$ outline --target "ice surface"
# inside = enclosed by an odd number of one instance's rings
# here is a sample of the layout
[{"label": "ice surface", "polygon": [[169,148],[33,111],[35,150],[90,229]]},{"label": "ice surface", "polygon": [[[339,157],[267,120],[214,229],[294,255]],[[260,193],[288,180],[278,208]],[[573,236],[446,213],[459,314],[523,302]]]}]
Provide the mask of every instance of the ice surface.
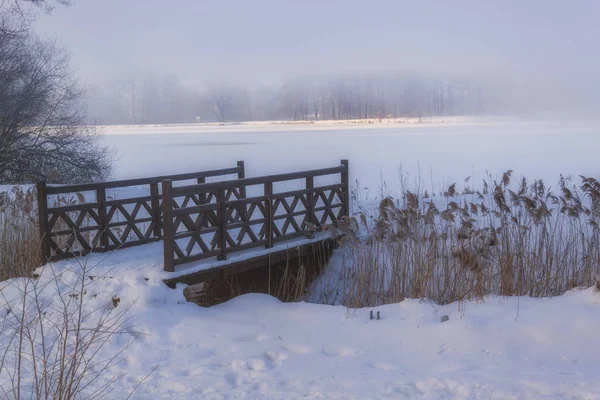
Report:
[{"label": "ice surface", "polygon": [[116,178],[127,178],[176,173],[233,166],[237,160],[245,160],[247,177],[337,165],[340,159],[350,159],[350,176],[352,185],[358,178],[361,187],[368,187],[373,196],[378,193],[383,179],[391,191],[397,194],[400,189],[398,171],[401,164],[412,188],[420,175],[421,187],[435,192],[452,182],[462,183],[467,176],[478,185],[488,172],[497,177],[509,169],[514,170],[516,178],[523,175],[531,179],[540,178],[547,180],[547,185],[555,185],[560,174],[600,176],[600,165],[597,161],[597,150],[600,146],[600,123],[564,121],[552,122],[528,122],[512,120],[459,120],[444,123],[351,125],[311,124],[289,125],[267,124],[232,125],[104,127],[104,141],[118,151],[119,159],[116,165]]}]

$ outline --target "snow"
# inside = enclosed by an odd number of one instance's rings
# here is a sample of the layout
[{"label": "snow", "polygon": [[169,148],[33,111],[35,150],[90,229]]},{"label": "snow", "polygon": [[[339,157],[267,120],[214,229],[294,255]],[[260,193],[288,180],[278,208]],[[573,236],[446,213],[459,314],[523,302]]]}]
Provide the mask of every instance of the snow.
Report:
[{"label": "snow", "polygon": [[331,232],[318,232],[311,238],[298,238],[274,244],[271,248],[258,247],[232,253],[228,254],[228,259],[219,261],[214,258],[184,264],[178,268],[172,273],[168,273],[168,278],[174,278],[198,272],[221,267],[237,262],[267,255],[313,243],[317,243],[327,239],[331,238]]},{"label": "snow", "polygon": [[[43,285],[43,299],[52,299],[72,293],[86,268],[84,307],[91,314],[119,298],[115,312],[130,307],[128,325],[99,351],[98,359],[108,359],[136,338],[123,354],[125,359],[95,381],[90,390],[122,375],[111,387],[108,398],[125,398],[142,381],[131,399],[383,399],[600,399],[600,380],[598,334],[600,327],[600,294],[591,289],[574,289],[561,296],[545,299],[486,297],[483,301],[436,305],[425,299],[408,299],[400,303],[361,309],[305,303],[282,303],[269,295],[247,294],[217,306],[204,308],[185,301],[182,284],[171,290],[161,281],[170,275],[162,270],[162,242],[74,260],[56,262],[39,270],[41,283],[57,279],[57,285]],[[350,159],[351,177],[377,195],[382,175],[391,190],[398,190],[397,169],[401,162],[412,183],[420,170],[426,188],[471,176],[481,180],[487,170],[496,175],[509,168],[529,177],[540,177],[555,182],[559,173],[600,176],[596,153],[600,144],[599,125],[584,123],[503,121],[499,122],[454,120],[441,123],[377,125],[368,127],[343,124],[217,126],[201,127],[105,127],[105,142],[117,148],[120,158],[115,172],[118,179],[194,171],[231,166],[240,158],[246,161],[247,176],[337,165],[341,157]],[[25,278],[0,282],[0,351],[14,345],[9,339],[17,324]],[[217,266],[215,260],[207,260],[188,265],[191,271]],[[233,256],[227,262],[268,250],[256,249]],[[46,319],[60,318],[60,310],[48,309]],[[0,372],[0,386],[11,387],[6,374]],[[381,320],[369,320],[369,311],[380,312]]]},{"label": "snow", "polygon": [[[130,366],[153,366],[159,354],[167,357],[169,367],[161,369],[153,378],[154,388],[145,392],[154,396],[195,396],[209,398],[321,398],[330,399],[421,398],[440,399],[479,398],[484,399],[597,398],[600,388],[597,360],[600,350],[591,344],[597,341],[599,300],[590,290],[570,293],[558,299],[508,299],[488,298],[483,304],[462,304],[466,309],[462,315],[457,304],[434,308],[430,304],[413,300],[377,308],[383,318],[378,321],[368,319],[368,310],[357,310],[300,303],[283,304],[266,295],[245,295],[220,306],[197,310],[183,305],[175,312],[166,306],[145,321],[150,324],[157,319],[163,320],[163,330],[140,345],[139,353],[130,360]],[[448,315],[451,319],[445,323],[440,322],[441,315]],[[142,350],[147,347],[154,349],[151,354]]]},{"label": "snow", "polygon": [[[103,358],[115,353],[133,337],[139,338],[124,353],[125,359],[110,371],[124,377],[112,385],[111,397],[123,398],[151,371],[150,377],[134,392],[133,398],[274,399],[415,399],[593,399],[600,397],[600,371],[597,367],[600,347],[596,345],[600,328],[600,295],[592,289],[571,291],[559,297],[542,299],[486,297],[484,302],[466,302],[439,306],[424,300],[410,300],[369,309],[359,309],[303,303],[282,303],[270,296],[255,294],[241,296],[218,306],[203,308],[184,301],[181,284],[176,290],[169,289],[156,277],[141,275],[132,270],[94,279],[86,289],[86,306],[91,310],[116,297],[121,300],[117,308],[131,306],[131,328],[111,341],[100,354]],[[2,283],[3,294],[15,312],[19,306],[15,280]],[[61,285],[72,286],[77,275],[75,262],[60,275]],[[381,312],[381,320],[369,320],[370,310]],[[440,322],[443,315],[449,316],[449,322]],[[98,380],[98,385],[109,380],[109,376]],[[0,301],[0,310],[8,307]]]},{"label": "snow", "polygon": [[[197,309],[181,305],[176,312],[167,305],[145,320],[150,324],[157,319],[163,320],[163,329],[138,347],[139,353],[129,360],[129,366],[153,366],[160,355],[167,357],[169,367],[160,369],[152,379],[154,388],[141,389],[139,395],[215,398],[318,398],[333,399],[420,398],[441,399],[478,398],[485,399],[596,398],[600,390],[596,362],[600,350],[589,345],[597,340],[599,297],[590,291],[580,291],[550,300],[488,298],[483,304],[465,304],[464,316],[455,304],[434,309],[429,303],[413,300],[377,308],[383,317],[380,321],[368,319],[369,310],[357,310],[300,303],[284,304],[266,295],[246,295],[210,309]],[[451,319],[445,323],[440,322],[441,315],[448,315]],[[521,302],[517,320],[517,301]],[[142,350],[147,347],[154,349],[151,353]]]},{"label": "snow", "polygon": [[488,173],[496,177],[509,169],[515,170],[515,180],[520,176],[547,180],[547,185],[555,185],[561,173],[567,175],[600,176],[600,166],[596,161],[596,152],[600,145],[600,123],[581,121],[525,121],[513,119],[476,119],[454,118],[445,123],[365,124],[268,124],[141,126],[128,127],[110,126],[102,127],[104,142],[117,150],[118,159],[115,169],[115,177],[120,179],[179,173],[234,166],[237,160],[245,160],[246,176],[256,176],[338,165],[340,159],[350,159],[350,181],[354,185],[358,179],[360,188],[367,187],[373,196],[378,195],[383,179],[391,192],[397,194],[400,190],[399,167],[401,166],[410,187],[414,187],[417,181],[425,189],[436,192],[454,182],[461,184],[467,176],[479,186]]},{"label": "snow", "polygon": [[335,120],[259,121],[231,122],[222,123],[216,122],[204,123],[170,124],[112,125],[97,126],[107,134],[138,134],[143,133],[147,134],[182,133],[195,133],[205,131],[213,131],[217,129],[221,132],[241,132],[256,129],[262,129],[281,130],[282,128],[290,130],[297,129],[319,129],[328,128],[335,129],[334,125],[343,125],[347,128],[368,125],[392,125],[396,126],[409,125],[418,125],[469,124],[480,124],[506,122],[514,121],[514,118],[495,118],[476,116],[453,116],[449,117],[400,118],[372,119]]},{"label": "snow", "polygon": [[[105,253],[92,253],[85,258],[87,265],[93,267],[93,276],[111,276],[109,277],[137,276],[159,280],[169,279],[221,267],[241,261],[263,256],[312,243],[317,243],[331,237],[331,232],[316,232],[312,238],[298,238],[274,244],[271,248],[258,247],[240,251],[229,253],[226,260],[219,260],[215,257],[208,258],[183,264],[175,267],[175,272],[164,272],[164,250],[162,241],[118,250]],[[79,261],[72,259],[67,259],[51,263],[52,267],[60,271],[65,270],[79,270]]]}]

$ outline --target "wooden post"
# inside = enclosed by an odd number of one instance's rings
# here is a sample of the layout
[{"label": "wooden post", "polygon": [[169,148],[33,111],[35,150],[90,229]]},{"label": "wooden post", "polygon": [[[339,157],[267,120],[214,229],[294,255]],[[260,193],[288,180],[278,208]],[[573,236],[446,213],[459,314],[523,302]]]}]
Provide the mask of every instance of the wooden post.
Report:
[{"label": "wooden post", "polygon": [[[198,193],[198,197],[200,204],[208,204],[207,195],[205,192],[200,192],[202,193]],[[201,225],[205,228],[210,226],[209,225],[209,221],[205,214]],[[204,177],[200,177],[198,178],[197,179],[197,184],[204,184],[206,183],[206,179]]]},{"label": "wooden post", "polygon": [[267,196],[266,203],[267,220],[266,225],[267,227],[266,232],[268,243],[264,246],[267,248],[273,247],[273,201],[272,197],[273,191],[273,183],[271,181],[264,183],[264,195]]},{"label": "wooden post", "polygon": [[[239,172],[238,170],[238,179],[245,179],[245,170],[244,161],[237,161],[237,165],[240,170]],[[242,198],[246,198],[246,195],[245,186],[243,186],[239,188],[240,197]]]},{"label": "wooden post", "polygon": [[174,272],[174,249],[173,245],[174,237],[172,211],[173,207],[172,186],[172,180],[164,180],[162,183],[163,209],[163,221],[162,225],[163,231],[164,261],[164,270],[168,272]]},{"label": "wooden post", "polygon": [[160,239],[162,236],[161,228],[160,207],[160,201],[159,194],[158,183],[150,183],[150,194],[152,197],[151,204],[153,224],[153,235],[156,239]]},{"label": "wooden post", "polygon": [[[206,204],[207,202],[207,197],[205,192],[203,192],[198,194],[200,203],[202,204]],[[197,179],[197,184],[204,184],[206,183],[206,179],[204,177],[200,177],[198,178]]]},{"label": "wooden post", "polygon": [[221,260],[226,260],[227,258],[226,250],[227,218],[227,212],[225,202],[225,188],[219,188],[217,200],[219,205],[219,207],[217,211],[219,223],[218,237],[219,241],[219,248],[220,252],[216,259]]},{"label": "wooden post", "polygon": [[40,181],[36,183],[37,200],[38,206],[38,222],[40,239],[41,257],[42,266],[49,261],[50,255],[50,240],[47,225],[47,205],[46,182]]},{"label": "wooden post", "polygon": [[306,176],[306,189],[308,190],[307,197],[308,208],[307,209],[307,216],[306,221],[313,225],[312,228],[316,228],[316,221],[314,210],[314,176]]},{"label": "wooden post", "polygon": [[[243,204],[237,208],[238,212],[244,213],[238,216],[237,220],[242,221],[246,218],[248,209],[248,204]],[[237,161],[237,165],[240,169],[238,172],[238,179],[245,179],[245,170],[244,161]],[[238,188],[239,190],[239,194],[240,198],[246,198],[246,187],[242,185]],[[252,216],[248,216],[248,220],[250,220]]]},{"label": "wooden post", "polygon": [[106,192],[105,188],[101,188],[96,190],[96,200],[99,204],[98,209],[98,214],[100,221],[99,227],[100,235],[100,243],[92,244],[93,247],[99,245],[99,251],[106,251],[109,245],[108,224],[107,213],[106,196]]},{"label": "wooden post", "polygon": [[344,185],[343,198],[341,199],[343,203],[343,207],[342,216],[350,216],[350,200],[349,169],[349,161],[346,159],[343,160],[341,160],[341,164],[346,167],[346,171],[341,173],[341,183]]}]

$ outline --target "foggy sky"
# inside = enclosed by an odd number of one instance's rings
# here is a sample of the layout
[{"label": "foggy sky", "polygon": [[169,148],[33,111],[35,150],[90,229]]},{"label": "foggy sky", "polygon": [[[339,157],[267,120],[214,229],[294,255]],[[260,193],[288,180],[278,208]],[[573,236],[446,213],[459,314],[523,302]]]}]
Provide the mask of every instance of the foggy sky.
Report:
[{"label": "foggy sky", "polygon": [[209,79],[225,79],[248,82],[272,82],[291,75],[320,73],[387,72],[397,70],[410,70],[425,73],[443,73],[463,76],[518,81],[529,89],[546,90],[562,88],[565,97],[596,98],[599,90],[600,51],[599,36],[600,2],[596,0],[564,1],[550,0],[454,1],[450,0],[388,1],[348,0],[175,0],[76,0],[69,8],[57,7],[51,15],[41,15],[37,22],[38,33],[43,36],[53,36],[70,49],[74,66],[83,82],[92,84],[127,76],[173,73],[186,83],[201,83]]}]

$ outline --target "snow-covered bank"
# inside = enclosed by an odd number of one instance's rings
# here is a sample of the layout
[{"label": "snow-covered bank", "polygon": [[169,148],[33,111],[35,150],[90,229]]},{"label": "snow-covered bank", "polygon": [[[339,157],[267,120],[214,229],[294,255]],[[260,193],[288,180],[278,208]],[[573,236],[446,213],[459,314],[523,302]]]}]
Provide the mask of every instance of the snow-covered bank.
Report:
[{"label": "snow-covered bank", "polygon": [[432,126],[441,125],[458,125],[491,124],[518,122],[519,118],[513,117],[462,116],[399,118],[337,120],[275,121],[255,121],[227,122],[223,123],[215,122],[184,123],[178,124],[144,124],[122,125],[104,125],[98,126],[104,134],[147,134],[152,133],[156,134],[212,131],[217,130],[221,132],[241,132],[259,129],[264,130],[283,129],[317,129],[321,130],[329,128],[343,127],[347,128],[368,126],[377,127],[428,125]]},{"label": "snow-covered bank", "polygon": [[[138,315],[138,321],[153,333],[146,340],[137,344],[123,368],[136,371],[161,363],[151,382],[140,390],[138,397],[179,398],[184,397],[243,399],[288,399],[303,398],[342,399],[416,399],[591,399],[600,397],[600,374],[597,365],[600,349],[594,345],[598,340],[600,297],[590,290],[572,292],[555,299],[487,298],[485,303],[454,304],[435,308],[426,302],[412,300],[377,308],[382,320],[369,320],[369,309],[357,310],[300,303],[287,305],[265,295],[245,295],[212,309],[197,309],[188,305],[160,307],[145,315]],[[449,322],[439,322],[443,315],[449,315]],[[160,321],[160,329],[153,328]]]},{"label": "snow-covered bank", "polygon": [[[600,380],[598,334],[600,330],[600,295],[592,289],[571,291],[559,297],[540,299],[487,297],[483,303],[467,302],[438,306],[426,301],[410,300],[371,309],[380,312],[382,320],[369,320],[370,309],[349,310],[344,307],[301,303],[282,303],[267,295],[245,295],[218,306],[206,309],[184,301],[181,286],[174,290],[166,288],[157,275],[147,275],[134,268],[125,273],[111,267],[110,256],[104,262],[102,274],[86,282],[84,305],[85,311],[97,310],[104,304],[118,304],[113,313],[131,306],[129,326],[98,353],[101,360],[115,354],[134,338],[139,338],[122,354],[125,359],[95,381],[94,386],[108,383],[115,375],[124,377],[111,385],[110,398],[124,398],[152,371],[149,377],[135,392],[133,398],[177,399],[182,398],[222,399],[416,399],[600,399]],[[21,306],[18,288],[23,279],[0,282],[2,293],[0,307],[4,320],[0,337],[0,348],[6,348],[12,324]],[[65,297],[77,285],[80,264],[53,265],[59,276],[58,285],[48,285],[42,298],[52,299],[59,287]],[[5,387],[9,384],[5,372],[0,381]],[[53,307],[48,307],[48,318],[54,318]],[[449,322],[440,322],[447,314]]]}]

